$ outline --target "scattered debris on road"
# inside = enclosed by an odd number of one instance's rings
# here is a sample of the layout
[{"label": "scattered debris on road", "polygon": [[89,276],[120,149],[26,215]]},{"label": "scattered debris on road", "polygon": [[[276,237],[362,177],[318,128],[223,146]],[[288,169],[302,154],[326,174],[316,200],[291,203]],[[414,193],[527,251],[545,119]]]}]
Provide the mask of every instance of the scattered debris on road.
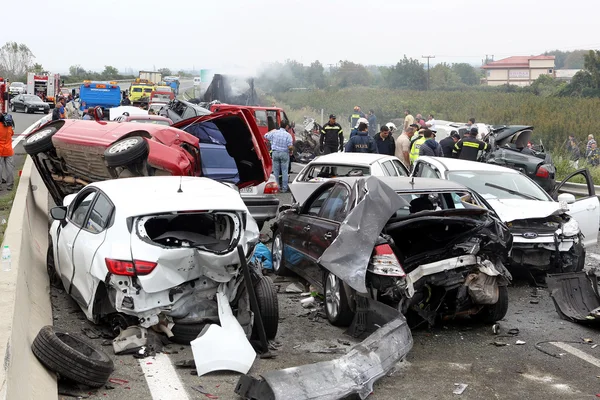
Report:
[{"label": "scattered debris on road", "polygon": [[453,394],[460,395],[462,395],[468,386],[468,384],[460,383],[454,383],[454,384],[456,387],[453,392]]}]

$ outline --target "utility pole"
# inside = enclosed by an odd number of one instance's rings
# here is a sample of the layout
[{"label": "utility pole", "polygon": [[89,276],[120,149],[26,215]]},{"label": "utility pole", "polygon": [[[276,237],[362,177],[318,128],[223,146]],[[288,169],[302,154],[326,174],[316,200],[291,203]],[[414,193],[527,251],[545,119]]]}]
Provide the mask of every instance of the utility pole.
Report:
[{"label": "utility pole", "polygon": [[431,58],[435,58],[435,56],[427,55],[429,56],[422,56],[422,58],[427,58],[427,90],[429,90],[430,86],[430,65],[429,63]]}]

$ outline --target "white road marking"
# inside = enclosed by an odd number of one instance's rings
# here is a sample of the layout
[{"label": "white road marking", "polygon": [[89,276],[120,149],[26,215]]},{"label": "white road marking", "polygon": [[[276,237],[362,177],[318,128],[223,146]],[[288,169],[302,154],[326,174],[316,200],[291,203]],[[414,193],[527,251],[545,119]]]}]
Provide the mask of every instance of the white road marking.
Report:
[{"label": "white road marking", "polygon": [[153,400],[189,400],[186,390],[178,376],[167,354],[159,353],[153,358],[138,359],[143,372]]},{"label": "white road marking", "polygon": [[19,142],[23,140],[26,135],[28,135],[39,122],[42,119],[46,117],[45,115],[31,125],[21,133],[14,139],[12,141],[12,145],[13,149],[17,146]]},{"label": "white road marking", "polygon": [[18,134],[20,135],[13,139],[12,144],[13,150],[18,144],[25,136],[24,134],[23,134]]},{"label": "white road marking", "polygon": [[568,344],[560,342],[551,342],[551,344],[589,363],[595,366],[600,368],[600,360]]}]

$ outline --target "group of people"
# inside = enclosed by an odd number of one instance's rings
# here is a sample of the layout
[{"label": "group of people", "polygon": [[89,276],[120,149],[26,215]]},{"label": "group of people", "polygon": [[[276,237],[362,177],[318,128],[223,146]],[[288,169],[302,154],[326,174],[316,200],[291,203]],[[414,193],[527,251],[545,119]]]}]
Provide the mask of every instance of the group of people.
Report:
[{"label": "group of people", "polygon": [[[593,135],[591,133],[587,138],[586,148],[583,157],[589,164],[595,167],[600,165],[600,150],[598,147]],[[582,157],[582,153],[575,137],[572,133],[565,143],[565,148],[569,154],[570,160],[571,165],[575,168],[579,168],[579,161]]]},{"label": "group of people", "polygon": [[[462,139],[457,131],[452,131],[450,135],[438,143],[436,139],[436,122],[434,116],[430,114],[426,120],[418,113],[415,119],[407,108],[402,131],[398,138],[394,138],[394,133],[397,129],[394,123],[390,122],[382,126],[379,132],[373,133],[377,127],[362,114],[358,105],[350,117],[350,122],[355,124],[349,136],[348,142],[344,144],[343,128],[337,121],[336,115],[331,114],[327,123],[322,127],[320,137],[320,152],[326,154],[341,151],[363,153],[375,153],[393,155],[400,159],[409,170],[420,155],[443,157],[451,157],[476,161],[480,150],[488,150],[488,144],[480,140],[474,118],[469,119],[467,131]],[[372,110],[368,114],[372,121],[377,121]]]}]

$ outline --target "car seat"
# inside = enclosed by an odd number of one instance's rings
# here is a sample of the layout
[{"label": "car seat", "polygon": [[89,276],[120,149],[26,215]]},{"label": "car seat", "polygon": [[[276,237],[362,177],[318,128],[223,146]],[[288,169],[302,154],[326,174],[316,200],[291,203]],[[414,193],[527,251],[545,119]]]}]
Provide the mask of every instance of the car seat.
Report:
[{"label": "car seat", "polygon": [[433,204],[430,199],[426,196],[422,196],[414,199],[410,202],[410,212],[411,214],[416,213],[422,211],[430,211],[435,209]]}]

